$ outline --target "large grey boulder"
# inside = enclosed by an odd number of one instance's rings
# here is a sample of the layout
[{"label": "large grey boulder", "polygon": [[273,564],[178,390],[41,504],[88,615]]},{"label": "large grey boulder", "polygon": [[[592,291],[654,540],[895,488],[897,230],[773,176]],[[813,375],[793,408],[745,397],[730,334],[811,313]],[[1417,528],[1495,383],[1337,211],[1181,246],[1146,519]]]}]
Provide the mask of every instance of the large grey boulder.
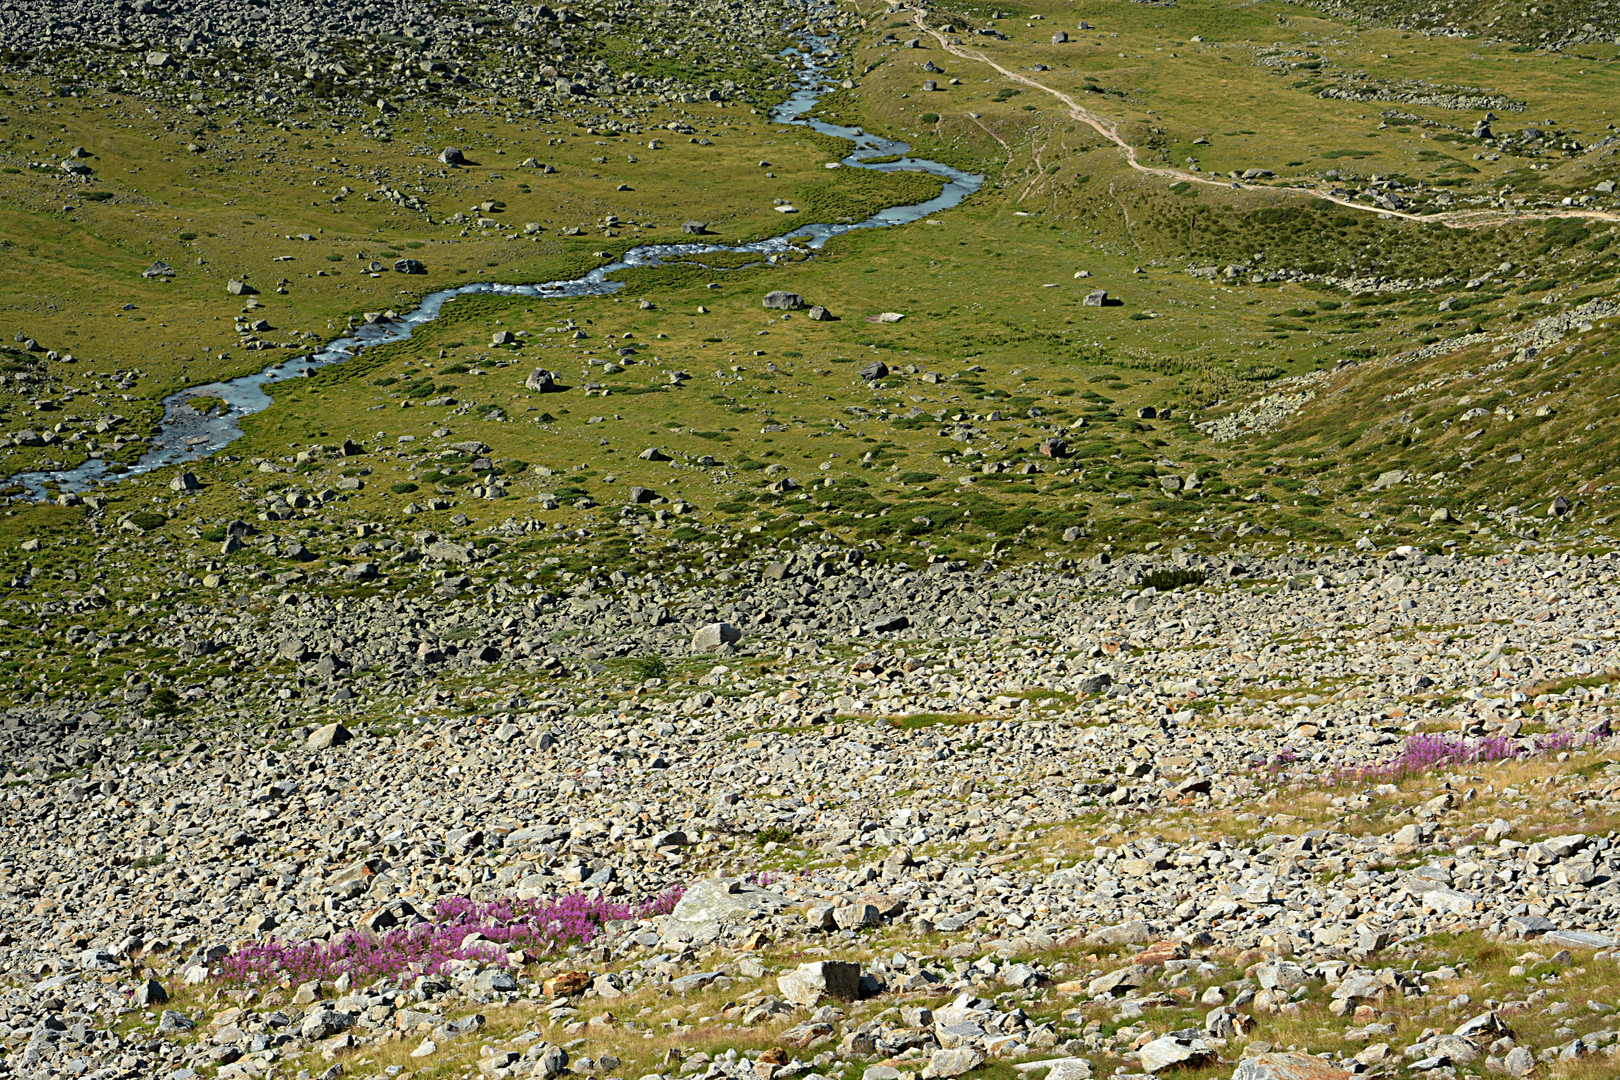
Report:
[{"label": "large grey boulder", "polygon": [[972,1046],[964,1046],[953,1049],[943,1049],[935,1051],[921,1075],[924,1080],[949,1080],[971,1071],[984,1063],[985,1058],[982,1052]]},{"label": "large grey boulder", "polygon": [[777,977],[778,990],[786,1001],[802,1007],[813,1008],[826,999],[849,1001],[858,1000],[861,974],[859,964],[842,961],[819,961],[802,964],[793,971]]},{"label": "large grey boulder", "polygon": [[472,561],[474,550],[472,545],[455,543],[450,541],[435,541],[425,545],[422,549],[423,555],[430,559],[466,565]]},{"label": "large grey boulder", "polygon": [[733,644],[741,640],[742,635],[739,629],[727,623],[711,623],[700,628],[694,633],[691,643],[691,649],[695,652],[709,652],[716,651],[727,645]]},{"label": "large grey boulder", "polygon": [[299,1030],[300,1036],[307,1041],[312,1042],[321,1040],[344,1031],[353,1024],[353,1018],[350,1014],[327,1008],[320,1008],[307,1015]]},{"label": "large grey boulder", "polygon": [[1138,1060],[1144,1072],[1155,1074],[1172,1069],[1189,1068],[1199,1068],[1213,1063],[1217,1058],[1216,1051],[1200,1039],[1189,1039],[1176,1035],[1169,1035],[1152,1040],[1138,1050]]},{"label": "large grey boulder", "polygon": [[1233,1074],[1233,1080],[1350,1080],[1352,1073],[1321,1058],[1302,1053],[1267,1053],[1240,1062]]},{"label": "large grey boulder", "polygon": [[763,300],[763,306],[769,309],[788,310],[795,310],[806,306],[804,299],[801,295],[787,291],[778,290],[767,293]]},{"label": "large grey boulder", "polygon": [[560,389],[555,373],[543,368],[536,368],[528,377],[525,382],[525,387],[532,391],[542,393],[553,392]]},{"label": "large grey boulder", "polygon": [[1052,1062],[1046,1074],[1046,1080],[1091,1080],[1092,1074],[1090,1063],[1087,1059],[1074,1057],[1058,1059]]},{"label": "large grey boulder", "polygon": [[1290,992],[1308,984],[1311,975],[1301,966],[1287,961],[1275,961],[1260,966],[1255,972],[1262,989],[1279,989]]},{"label": "large grey boulder", "polygon": [[1100,929],[1087,936],[1094,943],[1111,945],[1132,944],[1152,940],[1155,935],[1150,925],[1144,920],[1137,919]]},{"label": "large grey boulder", "polygon": [[787,906],[787,899],[778,893],[732,878],[702,880],[689,888],[666,921],[664,936],[701,942],[712,941],[728,926],[759,917],[774,915]]},{"label": "large grey boulder", "polygon": [[310,735],[307,741],[307,746],[312,749],[320,750],[345,743],[352,739],[352,735],[347,728],[338,723],[332,723],[319,728]]}]

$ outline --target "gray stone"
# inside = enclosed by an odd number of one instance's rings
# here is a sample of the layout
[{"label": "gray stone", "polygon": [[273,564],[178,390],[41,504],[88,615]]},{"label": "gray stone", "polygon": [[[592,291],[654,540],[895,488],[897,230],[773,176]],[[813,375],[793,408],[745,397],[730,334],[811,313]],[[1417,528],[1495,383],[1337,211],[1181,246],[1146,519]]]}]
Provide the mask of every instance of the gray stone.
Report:
[{"label": "gray stone", "polygon": [[154,979],[148,978],[143,980],[138,984],[134,996],[135,1004],[140,1007],[149,1007],[166,1003],[168,999],[168,993],[162,984]]},{"label": "gray stone", "polygon": [[328,1008],[320,1008],[308,1014],[299,1028],[299,1035],[308,1042],[323,1040],[348,1029],[353,1024],[353,1017],[347,1013]]},{"label": "gray stone", "polygon": [[1534,1071],[1536,1064],[1535,1057],[1529,1048],[1522,1046],[1516,1046],[1508,1051],[1503,1060],[1503,1068],[1507,1074],[1515,1076],[1525,1076]]},{"label": "gray stone", "polygon": [[676,922],[688,924],[713,924],[720,926],[746,920],[756,915],[774,914],[786,906],[787,901],[781,894],[734,879],[721,878],[701,881],[689,887],[669,917]]},{"label": "gray stone", "polygon": [[1045,1080],[1091,1080],[1093,1074],[1090,1062],[1086,1059],[1075,1057],[1054,1060],[1045,1075]]},{"label": "gray stone", "polygon": [[1074,693],[1083,696],[1097,694],[1108,688],[1113,682],[1112,676],[1107,673],[1094,673],[1076,679]]},{"label": "gray stone", "polygon": [[776,290],[766,294],[763,301],[763,306],[769,309],[786,310],[796,310],[806,306],[804,298],[796,293],[780,290]]},{"label": "gray stone", "polygon": [[1548,943],[1568,948],[1612,949],[1620,944],[1620,940],[1613,936],[1593,931],[1577,930],[1555,930],[1547,933],[1542,940]]},{"label": "gray stone", "polygon": [[1214,1063],[1217,1058],[1217,1052],[1200,1039],[1189,1039],[1171,1035],[1155,1039],[1140,1048],[1137,1052],[1138,1061],[1145,1072],[1154,1074],[1175,1069],[1188,1068],[1200,1068]]},{"label": "gray stone", "polygon": [[315,730],[308,738],[306,744],[309,748],[319,750],[343,744],[351,740],[353,736],[346,727],[339,723],[330,723]]},{"label": "gray stone", "polygon": [[1088,936],[1089,940],[1099,944],[1115,945],[1140,943],[1152,940],[1155,935],[1150,926],[1145,920],[1138,919],[1099,929]]},{"label": "gray stone", "polygon": [[802,964],[793,971],[777,977],[777,986],[784,999],[795,1005],[808,1008],[816,1006],[825,999],[852,1001],[858,999],[861,975],[860,964],[842,961],[818,961]]},{"label": "gray stone", "polygon": [[972,1046],[964,1046],[953,1049],[942,1049],[935,1051],[921,1075],[924,1080],[946,1080],[964,1075],[983,1064],[986,1059],[982,1052]]},{"label": "gray stone", "polygon": [[1322,1058],[1306,1054],[1290,1053],[1266,1053],[1241,1061],[1233,1073],[1232,1080],[1350,1080],[1355,1074]]},{"label": "gray stone", "polygon": [[726,623],[712,623],[698,629],[691,640],[691,648],[693,652],[711,652],[719,650],[724,646],[734,644],[742,639],[742,633],[738,628]]}]

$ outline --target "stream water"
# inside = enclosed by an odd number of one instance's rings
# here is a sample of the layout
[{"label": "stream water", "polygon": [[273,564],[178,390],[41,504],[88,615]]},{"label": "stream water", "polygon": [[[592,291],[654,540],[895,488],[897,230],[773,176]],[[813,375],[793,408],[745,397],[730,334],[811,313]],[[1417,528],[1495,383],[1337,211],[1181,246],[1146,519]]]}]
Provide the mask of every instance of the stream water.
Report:
[{"label": "stream water", "polygon": [[[808,38],[799,51],[804,60],[799,89],[771,112],[773,122],[803,126],[855,142],[856,148],[840,166],[886,171],[923,170],[945,179],[940,195],[921,203],[887,208],[856,224],[802,223],[776,237],[743,244],[657,243],[633,247],[618,260],[595,268],[581,278],[528,285],[473,283],[431,293],[414,309],[391,322],[364,325],[315,352],[279,361],[258,372],[224,381],[189,387],[166,398],[161,426],[138,463],[115,472],[101,458],[92,458],[72,469],[18,473],[9,482],[26,487],[29,496],[42,499],[55,492],[79,492],[160,468],[205,458],[219,451],[243,434],[239,420],[272,405],[274,383],[304,376],[318,368],[351,359],[366,347],[408,339],[416,328],[435,319],[446,302],[462,294],[483,293],[561,299],[610,295],[624,287],[609,276],[622,269],[657,266],[676,258],[688,261],[708,253],[757,253],[761,260],[793,250],[797,241],[815,251],[833,237],[854,231],[909,223],[957,205],[979,188],[984,178],[937,162],[907,156],[910,146],[851,128],[806,118],[819,99],[822,73],[814,55],[831,44],[830,39]],[[224,412],[200,413],[185,403],[194,397],[221,398],[228,407]],[[893,157],[899,160],[873,164],[864,159]]]}]

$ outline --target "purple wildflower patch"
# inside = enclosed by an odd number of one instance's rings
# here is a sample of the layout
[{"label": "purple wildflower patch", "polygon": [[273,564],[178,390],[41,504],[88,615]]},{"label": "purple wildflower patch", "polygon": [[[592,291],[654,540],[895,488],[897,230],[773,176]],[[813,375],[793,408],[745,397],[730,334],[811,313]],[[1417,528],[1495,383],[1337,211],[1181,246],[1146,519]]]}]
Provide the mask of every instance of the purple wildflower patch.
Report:
[{"label": "purple wildflower patch", "polygon": [[1561,752],[1594,744],[1610,736],[1606,724],[1588,732],[1560,731],[1526,740],[1518,740],[1504,736],[1490,736],[1474,739],[1437,734],[1419,734],[1408,737],[1399,755],[1387,762],[1359,767],[1340,767],[1336,778],[1342,782],[1364,782],[1373,781],[1393,783],[1438,769],[1470,764],[1506,760]]},{"label": "purple wildflower patch", "polygon": [[357,983],[404,974],[437,974],[453,961],[468,961],[495,966],[510,966],[509,953],[544,955],[593,941],[607,922],[669,915],[685,890],[676,887],[655,899],[634,907],[576,893],[551,901],[505,898],[482,902],[458,896],[438,901],[429,920],[377,934],[356,929],[332,941],[292,942],[277,940],[248,944],[222,959],[213,977],[224,982],[255,984],[334,979],[346,973]]}]

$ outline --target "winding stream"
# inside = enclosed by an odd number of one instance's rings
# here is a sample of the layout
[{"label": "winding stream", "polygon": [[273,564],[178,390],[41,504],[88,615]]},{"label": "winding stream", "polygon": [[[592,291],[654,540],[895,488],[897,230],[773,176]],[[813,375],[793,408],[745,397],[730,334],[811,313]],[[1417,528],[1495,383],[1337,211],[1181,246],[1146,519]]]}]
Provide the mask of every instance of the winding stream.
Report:
[{"label": "winding stream", "polygon": [[[777,237],[742,244],[662,243],[631,248],[618,260],[596,268],[580,278],[529,285],[474,283],[429,293],[417,307],[393,322],[362,326],[317,351],[275,363],[259,372],[229,380],[189,387],[164,399],[164,417],[145,454],[132,466],[113,472],[101,458],[92,458],[75,468],[17,474],[9,482],[26,487],[29,498],[43,498],[55,492],[78,492],[168,466],[206,458],[242,436],[240,420],[273,404],[272,385],[350,359],[367,347],[408,339],[417,327],[435,319],[446,302],[463,294],[483,293],[553,299],[605,296],[621,290],[625,283],[609,280],[609,275],[627,268],[659,266],[671,258],[688,259],[710,253],[758,253],[760,260],[793,250],[796,240],[816,251],[831,238],[853,231],[909,223],[954,206],[979,189],[984,178],[934,161],[908,157],[909,146],[851,128],[806,118],[819,99],[820,70],[813,56],[831,44],[830,39],[808,38],[797,52],[804,58],[799,89],[772,111],[770,121],[801,126],[853,141],[856,148],[840,165],[881,171],[920,170],[942,177],[946,183],[939,196],[921,203],[886,208],[862,222],[851,224],[802,224]],[[221,398],[229,407],[224,413],[202,414],[184,403],[193,397]],[[897,161],[871,164],[864,159],[898,156]]]}]

